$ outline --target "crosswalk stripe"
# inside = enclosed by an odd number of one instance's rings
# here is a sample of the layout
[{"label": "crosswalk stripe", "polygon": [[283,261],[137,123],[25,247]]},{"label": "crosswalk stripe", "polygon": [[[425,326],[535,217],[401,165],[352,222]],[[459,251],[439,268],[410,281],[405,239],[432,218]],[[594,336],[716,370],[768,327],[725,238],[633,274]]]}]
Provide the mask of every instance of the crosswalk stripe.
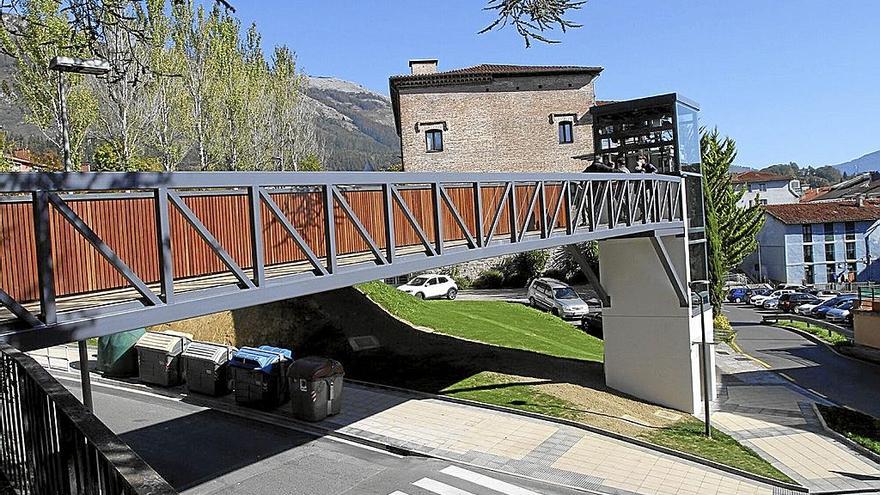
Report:
[{"label": "crosswalk stripe", "polygon": [[513,485],[503,481],[455,466],[450,466],[440,471],[441,473],[473,483],[506,495],[541,495],[533,491]]},{"label": "crosswalk stripe", "polygon": [[423,478],[413,483],[414,485],[439,495],[474,495],[473,493],[463,490],[429,478]]}]

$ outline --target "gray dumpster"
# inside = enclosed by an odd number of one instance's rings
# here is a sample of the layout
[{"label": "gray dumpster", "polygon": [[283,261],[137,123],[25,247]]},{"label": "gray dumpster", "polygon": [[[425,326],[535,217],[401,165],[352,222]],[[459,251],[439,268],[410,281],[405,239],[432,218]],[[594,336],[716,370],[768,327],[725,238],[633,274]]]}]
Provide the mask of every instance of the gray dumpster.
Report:
[{"label": "gray dumpster", "polygon": [[288,375],[292,412],[294,417],[309,421],[320,421],[330,415],[334,415],[340,413],[344,371],[342,364],[335,360],[319,357],[306,357],[293,362],[288,371]]},{"label": "gray dumpster", "polygon": [[191,335],[167,331],[165,332],[147,332],[140,338],[135,346],[138,354],[139,380],[143,382],[165,386],[173,386],[181,383],[182,379],[180,356],[184,351],[191,340]]},{"label": "gray dumpster", "polygon": [[228,361],[237,349],[231,346],[205,342],[191,342],[182,355],[182,363],[188,391],[215,396],[228,394],[232,389],[232,375],[228,367]]}]

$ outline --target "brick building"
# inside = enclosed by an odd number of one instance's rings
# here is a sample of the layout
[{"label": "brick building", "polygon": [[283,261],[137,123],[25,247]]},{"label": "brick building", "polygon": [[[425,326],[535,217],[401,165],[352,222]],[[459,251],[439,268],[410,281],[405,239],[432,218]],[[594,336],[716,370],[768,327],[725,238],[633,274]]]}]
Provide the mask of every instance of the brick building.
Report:
[{"label": "brick building", "polygon": [[391,77],[389,82],[396,127],[401,139],[401,153],[404,171],[582,171],[593,151],[593,136],[589,109],[596,104],[594,82],[601,71],[601,67],[553,66],[479,65],[467,68],[438,72],[436,60],[414,60],[410,62],[411,74]]}]

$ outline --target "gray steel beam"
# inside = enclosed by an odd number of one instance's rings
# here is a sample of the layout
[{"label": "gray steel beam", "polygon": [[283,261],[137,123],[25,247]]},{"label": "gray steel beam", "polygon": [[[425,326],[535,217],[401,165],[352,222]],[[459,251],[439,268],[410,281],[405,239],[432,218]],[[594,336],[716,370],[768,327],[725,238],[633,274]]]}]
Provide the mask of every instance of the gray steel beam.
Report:
[{"label": "gray steel beam", "polygon": [[[292,276],[273,279],[264,287],[243,291],[234,286],[230,286],[178,294],[178,302],[172,305],[145,307],[124,306],[124,312],[117,306],[97,308],[80,319],[68,320],[47,327],[8,332],[0,336],[0,340],[23,350],[28,350],[115,333],[122,329],[143,327],[200,316],[226,310],[232,310],[339,288],[365,282],[483,258],[508,255],[520,252],[600,239],[626,237],[652,231],[659,226],[638,224],[631,227],[591,232],[582,231],[575,235],[543,239],[538,235],[531,236],[519,243],[500,241],[480,249],[470,249],[465,246],[451,248],[441,257],[418,255],[400,256],[395,264],[343,267],[333,276],[316,277]],[[664,228],[685,230],[682,222],[671,222],[658,225]]]},{"label": "gray steel beam", "polygon": [[54,324],[56,320],[56,313],[54,279],[54,265],[51,246],[50,205],[47,192],[38,190],[32,192],[32,205],[34,222],[36,257],[40,305],[41,310],[40,319],[47,324]]},{"label": "gray steel beam", "polygon": [[156,235],[161,295],[166,304],[172,304],[174,299],[173,274],[173,256],[169,215],[168,190],[161,187],[154,190],[154,205],[156,229],[157,237]]},{"label": "gray steel beam", "polygon": [[[340,185],[377,185],[392,183],[428,184],[438,182],[446,184],[461,183],[468,184],[478,181],[484,183],[530,182],[595,181],[620,180],[620,174],[616,173],[444,173],[356,172],[317,172],[304,174],[300,172],[201,172],[175,172],[171,173],[149,172],[52,173],[34,172],[0,173],[0,192],[13,193],[17,192],[48,191],[55,192],[92,191],[151,190],[162,187],[170,189],[205,188],[230,188],[257,185],[266,188],[296,186],[322,186],[328,183]],[[681,177],[659,174],[641,174],[644,179],[678,182]]]},{"label": "gray steel beam", "polygon": [[338,268],[338,262],[336,252],[335,215],[335,204],[333,196],[333,184],[325,184],[322,189],[323,199],[324,221],[325,246],[326,260],[326,270],[332,274],[337,272]]},{"label": "gray steel beam", "polygon": [[332,189],[333,195],[345,214],[353,224],[360,235],[376,258],[377,263],[382,264],[387,264],[387,260],[383,256],[381,250],[363,224],[360,219],[353,210],[342,193],[334,186]]},{"label": "gray steel beam", "polygon": [[449,209],[454,219],[461,230],[469,246],[472,248],[478,247],[474,238],[470,233],[469,230],[460,213],[453,203],[446,190],[441,185],[439,188],[439,193],[445,203]]},{"label": "gray steel beam", "polygon": [[650,239],[657,255],[678,298],[681,307],[689,307],[690,303],[687,290],[681,280],[669,255],[661,238],[654,234]]},{"label": "gray steel beam", "polygon": [[260,191],[260,186],[250,186],[248,189],[248,201],[249,219],[251,234],[251,251],[253,270],[253,281],[256,286],[260,286],[265,285],[264,246]]},{"label": "gray steel beam", "polygon": [[5,291],[0,288],[0,304],[6,307],[18,318],[27,325],[33,327],[38,327],[43,325],[43,323],[37,319],[34,315],[20,304]]},{"label": "gray steel beam", "polygon": [[588,261],[577,245],[567,245],[565,248],[576,262],[592,287],[596,290],[599,300],[605,308],[611,307],[611,299],[607,291],[601,283],[598,277],[593,270]]},{"label": "gray steel beam", "polygon": [[438,255],[442,255],[444,248],[444,231],[443,214],[441,204],[441,200],[439,188],[442,186],[436,182],[431,184],[431,192],[433,219],[435,239],[435,249]]},{"label": "gray steel beam", "polygon": [[390,184],[385,184],[382,186],[383,208],[383,216],[385,231],[386,253],[386,258],[389,263],[393,263],[395,258],[396,233],[394,221],[393,202]]},{"label": "gray steel beam", "polygon": [[496,210],[491,224],[483,245],[488,245],[491,241],[497,228],[497,226],[500,220],[501,214],[504,209],[505,202],[508,201],[508,198],[511,192],[513,182],[507,182],[505,189],[498,204],[497,210]]},{"label": "gray steel beam", "polygon": [[431,244],[424,230],[415,218],[407,203],[402,197],[397,189],[394,185],[390,185],[392,195],[404,214],[404,216],[416,233],[425,248],[427,253],[432,256],[436,256],[437,253]]}]

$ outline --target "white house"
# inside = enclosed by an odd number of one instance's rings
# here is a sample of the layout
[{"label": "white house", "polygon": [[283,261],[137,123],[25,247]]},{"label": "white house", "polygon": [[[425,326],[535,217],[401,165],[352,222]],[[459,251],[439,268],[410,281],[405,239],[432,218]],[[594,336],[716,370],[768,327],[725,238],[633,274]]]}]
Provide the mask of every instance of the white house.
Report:
[{"label": "white house", "polygon": [[732,177],[732,182],[734,186],[746,191],[738,205],[744,207],[750,206],[758,202],[765,205],[796,203],[800,201],[801,189],[799,180],[776,174],[757,171],[750,171],[743,173],[737,174]]}]

